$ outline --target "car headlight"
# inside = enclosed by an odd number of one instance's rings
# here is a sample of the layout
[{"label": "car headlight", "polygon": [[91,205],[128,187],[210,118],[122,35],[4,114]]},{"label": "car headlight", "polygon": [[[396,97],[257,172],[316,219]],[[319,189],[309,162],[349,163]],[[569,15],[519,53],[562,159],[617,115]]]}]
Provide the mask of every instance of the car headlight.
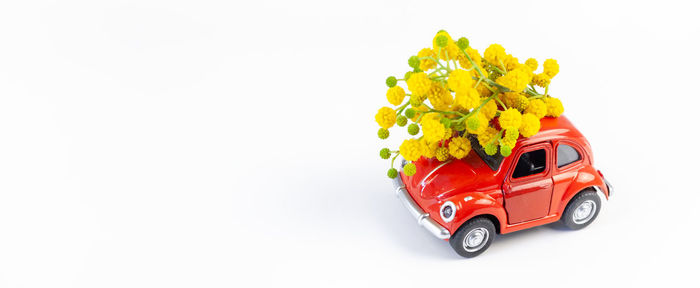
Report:
[{"label": "car headlight", "polygon": [[456,212],[456,207],[454,203],[450,201],[446,201],[441,207],[440,210],[440,215],[443,220],[447,223],[453,220],[455,216]]}]

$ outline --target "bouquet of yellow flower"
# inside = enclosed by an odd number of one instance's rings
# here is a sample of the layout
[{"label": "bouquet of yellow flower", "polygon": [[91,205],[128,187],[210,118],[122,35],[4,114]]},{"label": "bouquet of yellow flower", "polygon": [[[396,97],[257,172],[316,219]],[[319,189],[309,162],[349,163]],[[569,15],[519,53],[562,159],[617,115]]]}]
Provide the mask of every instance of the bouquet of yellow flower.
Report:
[{"label": "bouquet of yellow flower", "polygon": [[[463,37],[455,41],[442,29],[433,37],[432,48],[424,48],[408,59],[408,64],[412,69],[404,74],[402,80],[390,75],[385,81],[389,88],[386,94],[387,99],[395,108],[381,107],[374,118],[380,127],[378,135],[382,140],[389,137],[389,129],[395,126],[407,127],[408,134],[417,137],[404,140],[397,151],[386,148],[380,150],[381,159],[391,159],[391,166],[387,175],[392,178],[399,176],[393,162],[399,154],[408,162],[415,161],[422,157],[446,161],[452,158],[462,159],[472,150],[472,140],[488,155],[499,153],[508,158],[519,137],[531,137],[540,130],[540,119],[544,117],[559,117],[564,111],[560,100],[550,96],[548,88],[552,78],[560,71],[556,60],[548,59],[543,62],[543,72],[537,74],[538,62],[531,57],[522,63],[498,44],[493,44],[484,50],[483,56],[475,49],[470,47],[468,39]],[[403,167],[407,177],[416,173],[416,167],[412,162]],[[544,93],[538,92],[537,87],[544,88]],[[404,84],[409,93],[400,84]]]}]

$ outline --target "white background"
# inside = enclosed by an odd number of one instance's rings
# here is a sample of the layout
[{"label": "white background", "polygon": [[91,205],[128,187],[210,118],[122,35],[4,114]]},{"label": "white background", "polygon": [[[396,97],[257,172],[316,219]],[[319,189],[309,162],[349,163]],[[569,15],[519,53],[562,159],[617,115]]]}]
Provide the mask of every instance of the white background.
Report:
[{"label": "white background", "polygon": [[[288,1],[3,1],[0,5],[0,287],[316,287],[345,286],[486,287],[490,286],[531,287],[611,285],[629,287],[641,284],[671,287],[697,285],[699,192],[698,185],[698,58],[700,27],[693,1],[516,2],[460,1],[449,3],[405,1],[390,3],[353,1],[345,3]],[[474,259],[462,259],[446,244],[421,229],[393,196],[385,162],[377,154],[387,143],[376,138],[375,110],[386,104],[384,78],[407,71],[406,58],[427,46],[438,29],[446,29],[455,37],[466,36],[479,51],[497,42],[521,60],[556,58],[562,67],[549,91],[563,100],[567,115],[592,143],[597,165],[618,190],[592,225],[576,233],[545,226],[498,237],[487,252]],[[400,137],[391,137],[389,144],[398,146]]]}]

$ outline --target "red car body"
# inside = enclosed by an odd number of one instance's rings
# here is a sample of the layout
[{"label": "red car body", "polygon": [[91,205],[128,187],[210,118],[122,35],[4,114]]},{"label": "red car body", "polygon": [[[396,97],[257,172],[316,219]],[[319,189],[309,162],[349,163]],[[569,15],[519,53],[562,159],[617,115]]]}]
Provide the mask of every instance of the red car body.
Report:
[{"label": "red car body", "polygon": [[[578,193],[587,189],[602,192],[607,199],[612,191],[601,172],[593,168],[593,157],[589,143],[567,118],[562,116],[557,118],[544,117],[541,121],[541,130],[532,137],[519,139],[510,157],[505,157],[497,169],[493,169],[473,150],[463,159],[441,162],[435,159],[422,158],[414,162],[417,168],[417,173],[409,177],[402,172],[399,179],[395,180],[396,189],[398,194],[404,193],[404,203],[422,225],[439,238],[447,240],[467,221],[476,217],[486,217],[494,223],[497,233],[503,234],[550,223],[559,220],[570,200]],[[512,175],[517,161],[522,153],[544,148],[547,152],[547,164],[544,172],[534,175],[513,179]],[[580,155],[580,159],[563,167],[557,167],[557,148],[561,143],[575,148]],[[441,215],[441,209],[447,201],[454,203],[454,216],[447,223]]]}]

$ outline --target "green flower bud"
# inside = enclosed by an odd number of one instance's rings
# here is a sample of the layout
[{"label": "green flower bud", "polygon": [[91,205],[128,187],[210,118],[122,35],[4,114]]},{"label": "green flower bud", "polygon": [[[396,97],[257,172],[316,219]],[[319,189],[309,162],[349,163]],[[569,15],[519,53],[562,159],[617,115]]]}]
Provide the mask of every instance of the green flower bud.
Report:
[{"label": "green flower bud", "polygon": [[499,73],[495,70],[491,70],[491,74],[488,75],[488,77],[489,79],[494,81],[498,78],[502,76],[503,76],[503,75]]},{"label": "green flower bud", "polygon": [[390,152],[389,148],[384,148],[380,150],[380,157],[383,159],[388,159],[391,155],[391,150]]},{"label": "green flower bud", "polygon": [[479,128],[480,122],[478,118],[479,117],[471,116],[473,117],[469,117],[467,121],[467,125],[471,131],[476,130]]},{"label": "green flower bud", "polygon": [[484,152],[488,155],[495,155],[498,149],[498,148],[495,144],[491,143],[488,143],[484,148]]},{"label": "green flower bud", "polygon": [[393,76],[389,76],[386,80],[386,85],[390,88],[396,86],[397,82],[397,81],[396,77]]},{"label": "green flower bud", "polygon": [[443,48],[447,47],[449,39],[448,41],[448,39],[445,35],[441,35],[436,38],[436,42],[438,46]]},{"label": "green flower bud", "polygon": [[418,57],[416,56],[411,56],[408,60],[408,65],[414,69],[419,68],[420,61]]},{"label": "green flower bud", "polygon": [[413,123],[409,125],[407,129],[409,134],[411,135],[415,135],[419,133],[420,129],[418,125],[414,123]]},{"label": "green flower bud", "polygon": [[404,115],[408,118],[412,118],[416,115],[416,111],[414,109],[410,108],[409,108],[405,110]]},{"label": "green flower bud", "polygon": [[512,148],[509,146],[505,145],[501,145],[500,148],[500,152],[503,157],[508,157],[512,152]]},{"label": "green flower bud", "polygon": [[469,40],[466,38],[465,37],[461,37],[457,42],[457,44],[460,49],[464,49],[468,48],[469,44]]},{"label": "green flower bud", "polygon": [[416,168],[415,164],[411,163],[407,163],[403,168],[403,170],[406,176],[412,176],[415,174],[417,169]]},{"label": "green flower bud", "polygon": [[384,128],[380,128],[377,133],[379,138],[382,139],[387,139],[389,136],[389,130]]},{"label": "green flower bud", "polygon": [[[466,129],[466,125],[464,121],[462,121],[455,124],[453,124],[452,129],[456,131],[464,131]],[[464,136],[466,137],[466,132]]]},{"label": "green flower bud", "polygon": [[407,123],[407,118],[405,116],[401,115],[399,116],[398,116],[396,120],[396,124],[401,127],[405,126]]},{"label": "green flower bud", "polygon": [[413,72],[409,71],[405,73],[404,76],[404,80],[405,80],[407,81],[410,77],[412,73]]},{"label": "green flower bud", "polygon": [[392,179],[396,178],[398,175],[398,171],[394,168],[390,168],[387,172],[387,176]]},{"label": "green flower bud", "polygon": [[451,126],[451,120],[447,118],[441,118],[440,121],[443,125],[446,128],[450,128]]},{"label": "green flower bud", "polygon": [[410,97],[409,102],[412,107],[420,107],[425,99],[420,99],[422,98],[414,94],[413,93]]},{"label": "green flower bud", "polygon": [[424,71],[418,68],[414,68],[415,69],[411,72],[417,73],[422,72]]}]

